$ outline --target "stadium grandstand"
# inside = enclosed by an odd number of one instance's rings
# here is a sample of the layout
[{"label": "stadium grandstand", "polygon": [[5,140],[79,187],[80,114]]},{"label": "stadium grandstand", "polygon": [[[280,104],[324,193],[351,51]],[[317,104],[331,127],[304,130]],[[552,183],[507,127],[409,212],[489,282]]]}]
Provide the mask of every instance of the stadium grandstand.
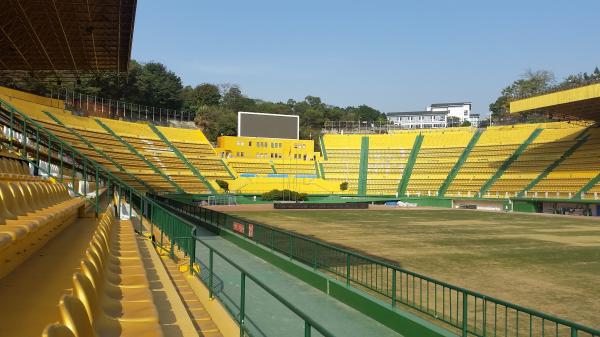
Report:
[{"label": "stadium grandstand", "polygon": [[[350,213],[357,221],[373,217],[379,206],[458,208],[550,214],[561,220],[564,213],[600,217],[600,103],[600,83],[514,100],[510,103],[511,113],[541,112],[553,116],[570,116],[573,121],[440,129],[398,130],[383,125],[376,134],[370,127],[352,134],[328,133],[316,140],[299,138],[298,116],[290,137],[251,136],[219,136],[215,145],[192,123],[194,114],[63,91],[46,96],[0,86],[0,336],[88,337],[93,336],[278,336],[401,336],[470,337],[505,336],[600,337],[592,314],[583,316],[585,325],[572,321],[581,312],[567,309],[545,313],[403,268],[398,262],[358,248],[343,236],[353,234],[349,224],[339,243],[231,214],[237,203],[262,207],[270,214],[281,208],[336,208],[324,218],[371,207],[373,213]],[[41,1],[6,0],[0,4],[0,72],[41,72],[65,81],[104,71],[126,73],[131,53],[136,4],[135,0]],[[383,240],[376,248],[383,250],[388,243]],[[323,222],[324,232],[335,230]],[[273,194],[284,202],[273,203]]]}]

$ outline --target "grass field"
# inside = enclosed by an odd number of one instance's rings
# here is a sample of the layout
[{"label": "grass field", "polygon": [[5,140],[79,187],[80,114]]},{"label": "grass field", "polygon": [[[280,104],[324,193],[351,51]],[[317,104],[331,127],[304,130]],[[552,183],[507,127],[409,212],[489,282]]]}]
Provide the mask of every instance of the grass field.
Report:
[{"label": "grass field", "polygon": [[462,210],[434,210],[412,209],[401,210],[321,211],[307,210],[295,211],[236,211],[234,207],[229,213],[354,249],[369,255],[382,257],[403,267],[441,280],[495,297],[600,329],[600,221],[593,219],[508,213],[498,213]]}]

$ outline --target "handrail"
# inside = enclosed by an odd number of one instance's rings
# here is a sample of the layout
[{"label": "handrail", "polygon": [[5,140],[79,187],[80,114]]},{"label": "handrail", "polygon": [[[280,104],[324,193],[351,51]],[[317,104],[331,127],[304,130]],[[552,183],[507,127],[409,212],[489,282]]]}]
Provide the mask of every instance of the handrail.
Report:
[{"label": "handrail", "polygon": [[[214,253],[234,267],[242,273],[242,278],[246,277],[250,279],[261,288],[264,290],[305,321],[305,336],[311,336],[311,327],[314,328],[325,337],[333,337],[334,335],[310,317],[300,309],[299,309],[268,286],[252,274],[221,252],[202,240],[201,238],[196,235],[196,227],[192,231],[192,238],[197,242],[208,248],[210,256]],[[243,311],[240,316],[240,328],[242,331],[249,332],[244,328],[243,319]],[[212,259],[209,268],[209,276],[211,280],[213,277],[213,272]],[[244,296],[245,292],[244,285],[246,284],[242,282],[241,296]],[[212,289],[208,290],[212,293]]]},{"label": "handrail", "polygon": [[90,110],[94,112],[92,115],[96,117],[99,112],[105,117],[113,119],[127,119],[133,121],[146,121],[155,124],[167,124],[171,121],[179,122],[188,121],[193,121],[197,113],[190,111],[189,112],[172,109],[149,106],[128,102],[116,99],[112,99],[70,91],[66,88],[62,88],[55,92],[50,92],[50,97],[65,101],[66,109],[71,110],[77,109],[86,111],[89,115]]},{"label": "handrail", "polygon": [[[391,304],[394,308],[397,302],[417,310],[458,329],[462,330],[464,336],[470,335],[483,336],[481,311],[477,312],[477,306],[485,312],[482,307],[494,306],[496,311],[501,306],[503,311],[513,310],[518,322],[518,315],[530,315],[529,320],[537,319],[559,329],[569,329],[576,337],[578,332],[594,337],[600,336],[600,331],[571,321],[512,303],[471,290],[459,287],[400,267],[353,251],[297,234],[235,216],[162,197],[155,197],[159,202],[173,211],[181,213],[214,227],[228,229],[232,233],[239,235],[272,249],[275,249],[299,262],[310,265],[317,269],[321,267],[332,273],[345,278],[347,286],[356,286],[370,291],[391,300]],[[450,319],[447,312],[434,314],[433,308],[424,307],[418,303],[420,293],[423,301],[424,287],[419,288],[419,284],[426,284],[432,288],[427,288],[427,294],[435,287],[438,295],[442,292],[444,296],[452,296],[451,302],[456,298],[456,302],[452,303],[458,310],[450,313]],[[364,282],[353,273],[352,268],[360,268],[360,265],[366,265],[372,268],[388,268],[392,276],[392,286],[385,289],[379,288],[374,283]],[[302,253],[318,251],[326,255],[319,247],[327,249],[341,261],[346,261],[345,272],[339,272],[345,266],[337,266],[337,271],[319,261],[307,261]],[[283,243],[279,243],[276,247],[262,241],[259,233],[269,233],[276,233],[289,239]],[[315,246],[307,248],[304,244],[305,251],[299,252],[293,248],[296,240],[306,242]],[[499,327],[507,331],[511,329],[520,329],[508,325],[510,313],[506,313],[504,317],[508,327]],[[463,303],[466,314],[462,316],[458,303]],[[413,299],[409,299],[409,283],[414,287],[412,293]],[[442,304],[436,299],[428,299],[428,305],[435,301],[435,305]],[[233,221],[244,226],[234,228]],[[389,279],[379,280],[389,286]],[[475,312],[469,305],[469,309],[466,304],[475,305]],[[252,234],[248,234],[250,224],[252,228]],[[361,263],[353,265],[352,261]],[[402,286],[407,288],[405,294]],[[397,284],[400,279],[400,288]],[[315,258],[311,252],[311,258]],[[400,298],[397,297],[400,290]]]}]

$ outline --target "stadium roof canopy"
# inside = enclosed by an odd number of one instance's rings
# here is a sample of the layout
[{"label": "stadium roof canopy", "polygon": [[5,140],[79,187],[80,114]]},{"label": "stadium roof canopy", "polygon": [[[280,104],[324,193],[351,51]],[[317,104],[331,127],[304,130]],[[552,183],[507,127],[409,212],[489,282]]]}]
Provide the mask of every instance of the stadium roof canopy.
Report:
[{"label": "stadium roof canopy", "polygon": [[76,74],[83,72],[114,71],[123,72],[127,70],[130,57],[137,0],[0,0],[0,71],[29,71],[72,72]]},{"label": "stadium roof canopy", "polygon": [[531,111],[547,113],[562,117],[573,117],[578,119],[587,120],[600,121],[600,82],[571,89],[563,90],[527,98],[515,100],[510,102],[510,113],[530,112]]}]

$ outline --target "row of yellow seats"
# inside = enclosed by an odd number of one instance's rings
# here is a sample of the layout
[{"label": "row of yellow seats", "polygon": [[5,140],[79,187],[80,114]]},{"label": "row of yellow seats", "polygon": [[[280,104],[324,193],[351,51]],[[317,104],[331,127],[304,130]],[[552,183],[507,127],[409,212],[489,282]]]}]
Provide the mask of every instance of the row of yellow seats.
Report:
[{"label": "row of yellow seats", "polygon": [[77,215],[78,209],[84,202],[82,198],[71,198],[64,185],[35,182],[0,182],[0,279],[15,268],[38,249],[53,236],[73,221]]},{"label": "row of yellow seats", "polygon": [[158,320],[158,313],[152,299],[152,292],[148,289],[149,280],[145,272],[133,226],[123,225],[118,227],[111,204],[100,218],[99,223],[89,247],[80,264],[81,270],[73,274],[73,295],[62,295],[59,304],[61,322],[48,325],[43,332],[43,337],[86,337],[109,336],[163,336]]},{"label": "row of yellow seats", "polygon": [[43,178],[30,175],[29,167],[26,163],[19,160],[6,157],[2,157],[0,160],[0,179],[5,180],[39,180]]}]

